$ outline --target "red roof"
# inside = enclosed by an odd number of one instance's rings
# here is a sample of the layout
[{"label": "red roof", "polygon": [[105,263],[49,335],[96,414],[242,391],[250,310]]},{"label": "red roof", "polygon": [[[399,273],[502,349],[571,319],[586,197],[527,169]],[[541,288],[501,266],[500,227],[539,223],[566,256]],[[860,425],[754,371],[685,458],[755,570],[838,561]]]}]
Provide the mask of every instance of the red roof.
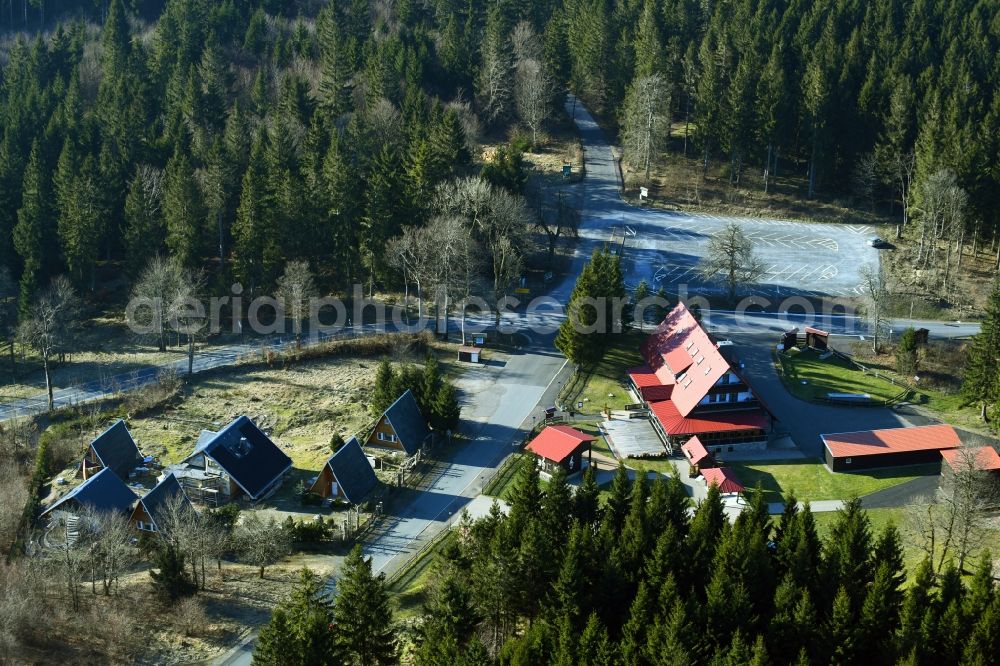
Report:
[{"label": "red roof", "polygon": [[696,435],[684,443],[681,448],[683,452],[692,464],[698,465],[706,459],[710,459],[711,455]]},{"label": "red roof", "polygon": [[673,400],[668,400],[649,404],[651,412],[660,423],[667,435],[694,435],[732,431],[765,430],[768,426],[767,416],[761,409],[710,412],[691,417],[684,417],[678,412]]},{"label": "red roof", "polygon": [[829,333],[820,329],[815,328],[811,327],[805,327],[805,333],[818,335],[824,337],[828,337]]},{"label": "red roof", "polygon": [[968,466],[970,460],[969,456],[974,456],[975,469],[986,471],[993,471],[1000,470],[1000,454],[990,446],[983,446],[966,449],[949,449],[941,451],[942,459],[956,472]]},{"label": "red roof", "polygon": [[897,428],[821,435],[824,444],[835,458],[883,454],[888,453],[951,449],[958,448],[961,444],[958,435],[950,425],[937,425],[903,428]]},{"label": "red roof", "polygon": [[701,475],[705,478],[706,485],[716,485],[722,494],[743,493],[745,488],[735,473],[734,470],[728,467],[719,467],[700,470]]},{"label": "red roof", "polygon": [[642,366],[628,370],[628,374],[633,383],[638,390],[643,400],[647,402],[653,402],[667,400],[671,397],[673,387],[672,382],[666,385],[662,384],[657,376],[651,370],[648,366]]},{"label": "red roof", "polygon": [[539,456],[556,463],[560,463],[567,459],[581,444],[595,441],[596,437],[586,434],[568,426],[559,425],[555,426],[549,426],[544,429],[530,442],[526,448]]},{"label": "red roof", "polygon": [[670,397],[681,416],[687,416],[707,394],[709,390],[730,368],[715,344],[683,303],[679,303],[665,318],[654,333],[643,343],[642,352],[647,363],[663,384],[677,384]]}]

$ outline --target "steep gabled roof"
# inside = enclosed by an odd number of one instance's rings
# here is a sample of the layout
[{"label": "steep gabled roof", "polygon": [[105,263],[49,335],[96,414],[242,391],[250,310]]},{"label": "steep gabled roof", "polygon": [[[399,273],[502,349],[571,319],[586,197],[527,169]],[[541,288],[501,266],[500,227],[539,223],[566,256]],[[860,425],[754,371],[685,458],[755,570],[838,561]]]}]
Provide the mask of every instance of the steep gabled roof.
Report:
[{"label": "steep gabled roof", "polygon": [[408,389],[391,405],[386,410],[384,415],[392,428],[407,455],[412,455],[416,453],[430,434],[430,430],[421,412],[413,393]]},{"label": "steep gabled roof", "polygon": [[561,463],[565,460],[583,443],[596,441],[596,437],[564,425],[548,426],[544,429],[530,442],[526,448],[534,453],[555,463]]},{"label": "steep gabled roof", "polygon": [[161,529],[161,520],[165,509],[172,498],[178,497],[193,510],[194,509],[174,474],[170,473],[162,480],[148,493],[139,500],[148,515],[158,530]]},{"label": "steep gabled roof", "polygon": [[682,445],[681,449],[692,464],[699,465],[707,459],[711,459],[712,457],[698,437],[694,436]]},{"label": "steep gabled roof", "polygon": [[100,461],[103,467],[111,469],[122,480],[128,479],[129,472],[142,464],[143,458],[124,421],[120,419],[91,442],[91,447]]},{"label": "steep gabled roof", "polygon": [[726,467],[703,469],[701,473],[708,486],[715,485],[719,488],[720,493],[724,494],[743,493],[745,488],[733,469]]},{"label": "steep gabled roof", "polygon": [[363,451],[356,437],[352,437],[326,462],[347,500],[352,503],[359,503],[377,486],[377,479],[374,471]]},{"label": "steep gabled roof", "polygon": [[106,467],[71,491],[47,508],[41,515],[45,515],[71,502],[101,512],[125,512],[129,510],[136,499],[136,495],[111,469]]},{"label": "steep gabled roof", "polygon": [[671,383],[676,384],[670,397],[680,415],[686,417],[708,393],[709,389],[730,370],[730,366],[719,351],[716,345],[683,303],[679,303],[642,345],[642,353],[651,370],[666,384],[667,374],[671,375]]},{"label": "steep gabled roof", "polygon": [[961,446],[961,441],[953,428],[946,424],[896,428],[821,435],[821,439],[834,457],[850,457],[900,452],[953,449]]},{"label": "steep gabled roof", "polygon": [[292,460],[283,452],[246,416],[241,416],[215,435],[192,453],[188,459],[202,452],[216,462],[252,499],[256,499],[279,477],[291,468]]}]

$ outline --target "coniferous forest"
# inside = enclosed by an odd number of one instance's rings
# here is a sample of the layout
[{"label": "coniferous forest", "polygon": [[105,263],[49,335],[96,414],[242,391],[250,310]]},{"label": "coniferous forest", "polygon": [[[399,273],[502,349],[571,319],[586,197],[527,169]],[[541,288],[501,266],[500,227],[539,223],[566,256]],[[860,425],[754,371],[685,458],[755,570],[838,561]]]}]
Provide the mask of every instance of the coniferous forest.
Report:
[{"label": "coniferous forest", "polygon": [[[219,286],[238,279],[250,290],[272,288],[288,260],[306,260],[333,292],[356,282],[385,286],[399,270],[386,241],[441,215],[469,212],[434,195],[440,183],[475,173],[478,141],[519,127],[532,137],[561,106],[565,90],[575,91],[612,129],[653,77],[666,116],[693,125],[693,143],[705,157],[776,169],[790,161],[808,165],[810,190],[846,191],[859,163],[876,155],[896,196],[920,210],[921,184],[944,168],[968,194],[967,231],[988,240],[1000,224],[1000,59],[1000,17],[992,0],[819,2],[652,0],[352,1],[138,0],[34,0],[2,6],[0,26],[5,36],[0,107],[0,262],[19,286],[22,310],[54,275],[67,274],[85,294],[99,292],[102,278],[122,272],[134,278],[158,252],[215,275]],[[495,250],[521,246],[479,227],[471,231]],[[514,275],[498,275],[485,268],[495,296]]]},{"label": "coniferous forest", "polygon": [[621,466],[604,502],[589,471],[577,492],[571,492],[563,472],[557,472],[545,490],[539,490],[537,472],[530,462],[522,468],[507,516],[496,510],[488,517],[465,525],[454,542],[443,551],[418,635],[415,664],[564,664],[568,665],[705,664],[732,666],[778,664],[996,664],[1000,658],[1000,596],[996,593],[989,554],[970,566],[967,578],[951,563],[937,569],[926,559],[906,580],[900,536],[893,525],[875,531],[857,500],[847,501],[822,540],[808,506],[797,510],[792,496],[783,515],[772,520],[759,492],[733,523],[726,519],[719,493],[714,485],[691,515],[683,484],[677,478],[631,481]]}]

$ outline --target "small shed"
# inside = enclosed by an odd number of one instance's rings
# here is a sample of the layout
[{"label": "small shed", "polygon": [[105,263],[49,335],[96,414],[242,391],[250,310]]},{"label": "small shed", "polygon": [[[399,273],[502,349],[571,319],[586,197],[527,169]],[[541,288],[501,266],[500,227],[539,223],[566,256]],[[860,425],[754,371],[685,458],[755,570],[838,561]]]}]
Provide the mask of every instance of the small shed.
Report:
[{"label": "small shed", "polygon": [[733,469],[728,467],[707,468],[701,472],[707,486],[716,485],[721,495],[738,495],[744,492],[745,488]]},{"label": "small shed", "polygon": [[829,332],[819,329],[811,327],[805,327],[806,341],[806,346],[819,350],[826,350],[828,347]]},{"label": "small shed", "polygon": [[461,362],[476,363],[481,363],[481,349],[474,346],[461,346],[458,351],[458,359]]},{"label": "small shed", "polygon": [[917,328],[915,331],[915,340],[917,344],[928,344],[929,336],[929,330],[926,328]]},{"label": "small shed", "polygon": [[590,461],[591,445],[597,438],[565,425],[546,426],[525,448],[536,456],[538,465],[543,472],[550,474],[558,467],[563,467],[567,473],[572,474],[580,471],[582,467],[582,455],[585,450],[588,454],[588,462]]}]

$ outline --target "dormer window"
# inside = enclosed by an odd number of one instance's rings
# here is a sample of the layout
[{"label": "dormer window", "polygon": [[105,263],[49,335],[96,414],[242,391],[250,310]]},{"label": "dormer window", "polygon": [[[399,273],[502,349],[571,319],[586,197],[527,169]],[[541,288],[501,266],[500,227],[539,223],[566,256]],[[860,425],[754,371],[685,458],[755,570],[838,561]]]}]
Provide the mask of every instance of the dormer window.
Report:
[{"label": "dormer window", "polygon": [[701,356],[696,359],[696,364],[699,365],[703,362],[705,357],[703,356]]},{"label": "dormer window", "polygon": [[690,351],[691,356],[694,357],[698,356],[700,351],[698,348],[695,348]]},{"label": "dormer window", "polygon": [[710,374],[712,369],[711,367],[708,367],[704,373],[706,376]]},{"label": "dormer window", "polygon": [[693,340],[691,341],[690,341],[685,345],[685,349],[688,350],[693,346],[694,342]]},{"label": "dormer window", "polygon": [[689,379],[683,385],[685,389],[689,387],[691,385],[692,381],[693,380]]}]

